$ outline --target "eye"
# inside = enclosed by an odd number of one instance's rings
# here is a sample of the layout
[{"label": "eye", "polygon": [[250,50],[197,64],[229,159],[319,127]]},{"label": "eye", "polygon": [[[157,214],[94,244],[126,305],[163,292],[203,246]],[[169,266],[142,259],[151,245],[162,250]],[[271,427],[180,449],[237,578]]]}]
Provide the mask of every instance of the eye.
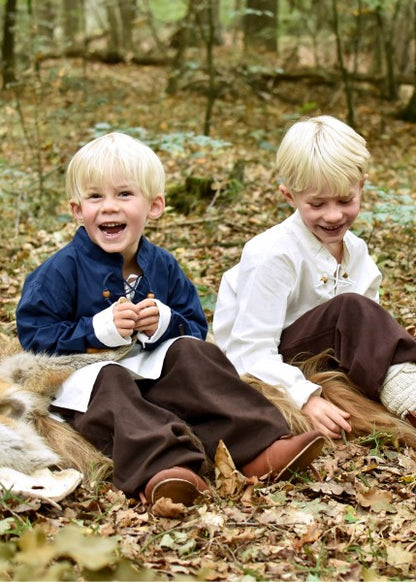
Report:
[{"label": "eye", "polygon": [[310,203],[310,206],[313,208],[319,208],[323,206],[323,203],[321,202],[313,202],[315,203]]},{"label": "eye", "polygon": [[127,198],[133,195],[131,191],[126,190],[122,190],[124,191],[119,192],[118,196],[122,198]]},{"label": "eye", "polygon": [[86,199],[100,199],[102,197],[101,194],[100,194],[96,192],[91,192],[86,195]]},{"label": "eye", "polygon": [[352,203],[354,199],[355,198],[352,197],[348,198],[340,199],[339,202],[342,205],[346,205],[351,204],[351,201]]}]

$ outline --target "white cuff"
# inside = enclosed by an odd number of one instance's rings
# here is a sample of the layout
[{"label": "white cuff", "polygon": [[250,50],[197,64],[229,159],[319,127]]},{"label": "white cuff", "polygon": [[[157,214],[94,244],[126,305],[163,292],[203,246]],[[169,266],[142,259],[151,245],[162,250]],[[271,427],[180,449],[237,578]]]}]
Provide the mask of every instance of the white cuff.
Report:
[{"label": "white cuff", "polygon": [[321,386],[313,383],[308,380],[303,381],[305,382],[300,382],[293,386],[289,389],[286,390],[288,394],[300,409],[304,406],[312,395],[317,396],[321,394],[322,390]]},{"label": "white cuff", "polygon": [[93,316],[93,327],[95,335],[100,342],[109,347],[117,347],[131,344],[131,337],[125,338],[119,334],[114,323],[113,311],[114,303],[112,305]]}]

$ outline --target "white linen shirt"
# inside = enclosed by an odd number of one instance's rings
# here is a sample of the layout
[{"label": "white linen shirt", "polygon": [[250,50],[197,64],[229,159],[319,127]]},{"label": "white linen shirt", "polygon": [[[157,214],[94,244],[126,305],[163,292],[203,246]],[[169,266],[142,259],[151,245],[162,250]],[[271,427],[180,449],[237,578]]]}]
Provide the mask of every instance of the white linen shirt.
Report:
[{"label": "white linen shirt", "polygon": [[245,244],[239,263],[224,274],[221,281],[213,321],[213,330],[216,343],[225,353],[240,374],[250,374],[272,385],[284,388],[298,406],[302,407],[311,395],[320,393],[320,387],[307,380],[297,367],[284,363],[279,348],[281,333],[301,316],[311,309],[342,293],[354,292],[378,301],[381,273],[370,256],[365,242],[349,231],[345,234],[342,264],[338,263],[326,248],[305,226],[297,210],[292,215],[281,223],[256,236]]}]

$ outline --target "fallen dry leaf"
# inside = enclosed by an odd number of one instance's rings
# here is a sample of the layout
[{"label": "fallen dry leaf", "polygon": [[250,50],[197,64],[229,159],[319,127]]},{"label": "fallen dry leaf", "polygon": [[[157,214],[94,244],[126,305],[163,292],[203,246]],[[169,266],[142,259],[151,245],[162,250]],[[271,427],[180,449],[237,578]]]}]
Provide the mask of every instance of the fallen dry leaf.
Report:
[{"label": "fallen dry leaf", "polygon": [[397,510],[395,508],[392,504],[393,496],[389,491],[384,491],[374,488],[372,488],[366,491],[362,491],[357,494],[357,499],[362,507],[369,508],[373,511],[377,513],[384,511],[391,513],[396,513]]},{"label": "fallen dry leaf", "polygon": [[152,512],[155,516],[171,518],[176,518],[187,515],[189,513],[189,509],[184,504],[180,503],[175,503],[169,498],[161,497],[153,504],[152,508]]},{"label": "fallen dry leaf", "polygon": [[215,457],[215,472],[216,490],[221,497],[232,497],[238,495],[244,488],[246,484],[246,478],[237,470],[229,452],[222,440],[220,440]]}]

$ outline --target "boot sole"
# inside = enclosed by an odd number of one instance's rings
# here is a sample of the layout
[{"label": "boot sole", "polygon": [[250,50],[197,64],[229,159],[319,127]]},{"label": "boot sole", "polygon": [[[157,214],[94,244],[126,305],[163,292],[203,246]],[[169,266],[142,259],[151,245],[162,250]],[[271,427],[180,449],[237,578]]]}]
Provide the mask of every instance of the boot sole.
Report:
[{"label": "boot sole", "polygon": [[187,480],[178,478],[168,478],[155,485],[152,492],[151,499],[152,503],[154,503],[159,499],[163,497],[171,499],[173,503],[181,503],[187,506],[193,505],[195,500],[203,495],[204,493],[198,490],[197,487]]},{"label": "boot sole", "polygon": [[325,443],[324,437],[318,436],[293,458],[290,463],[277,474],[270,473],[277,479],[280,480],[287,480],[295,474],[307,468],[317,456],[319,456]]}]

